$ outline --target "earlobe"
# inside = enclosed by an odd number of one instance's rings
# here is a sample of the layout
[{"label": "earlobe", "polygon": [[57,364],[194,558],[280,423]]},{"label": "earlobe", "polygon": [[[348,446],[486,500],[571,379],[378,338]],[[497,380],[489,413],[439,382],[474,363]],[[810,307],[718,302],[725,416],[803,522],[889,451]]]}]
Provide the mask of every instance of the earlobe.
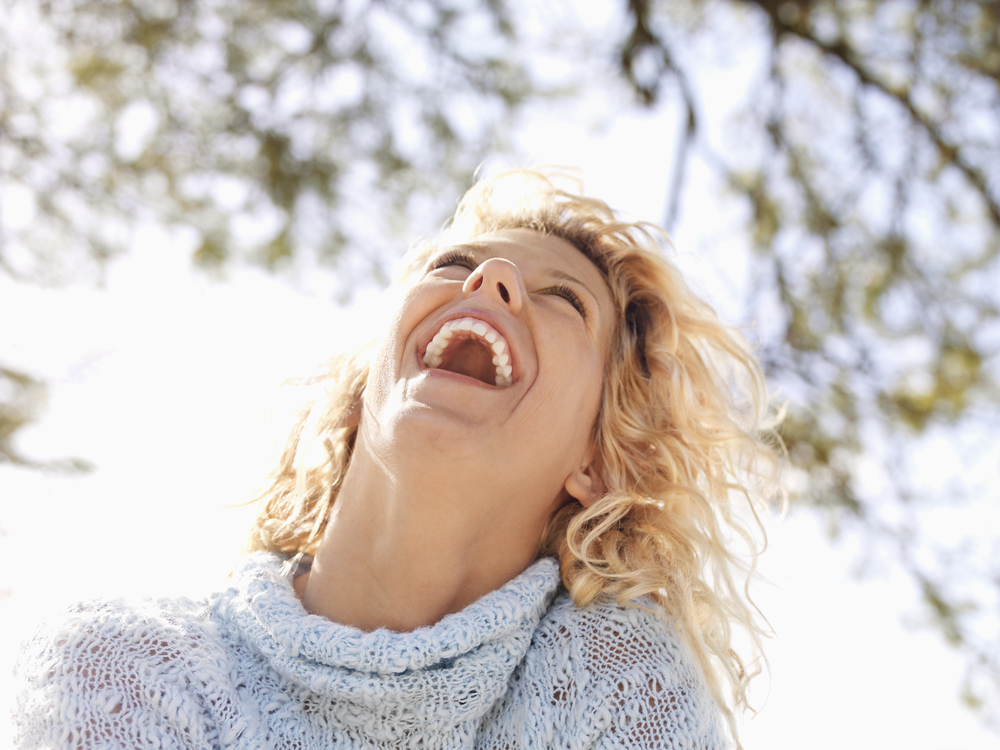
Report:
[{"label": "earlobe", "polygon": [[346,413],[341,423],[341,427],[356,428],[360,424],[361,416],[363,409],[364,398],[362,394],[357,400],[352,407],[351,410]]},{"label": "earlobe", "polygon": [[566,480],[564,487],[568,494],[579,502],[587,508],[603,494],[603,486],[596,474],[592,463],[574,469],[574,470]]}]

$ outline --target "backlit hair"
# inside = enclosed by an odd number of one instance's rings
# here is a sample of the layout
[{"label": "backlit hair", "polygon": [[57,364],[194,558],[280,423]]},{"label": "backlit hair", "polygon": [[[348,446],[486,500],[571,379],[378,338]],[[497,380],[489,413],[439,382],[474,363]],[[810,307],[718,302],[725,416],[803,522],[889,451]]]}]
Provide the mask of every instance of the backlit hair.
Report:
[{"label": "backlit hair", "polygon": [[[661,253],[662,232],[650,225],[620,222],[605,203],[560,189],[543,173],[521,170],[481,180],[461,199],[454,218],[438,240],[417,245],[405,259],[408,269],[418,269],[436,248],[504,229],[526,228],[565,239],[579,249],[603,273],[616,308],[601,404],[594,430],[597,466],[605,493],[587,508],[574,501],[563,506],[549,522],[540,544],[540,554],[559,558],[563,583],[578,607],[610,595],[622,603],[645,596],[660,606],[696,654],[706,680],[736,737],[734,709],[745,709],[749,681],[760,672],[762,630],[746,589],[755,567],[762,530],[756,508],[776,493],[779,462],[762,426],[768,410],[762,372],[743,335],[720,322],[713,310],[689,289],[680,273]],[[318,377],[300,382],[316,391],[301,414],[267,485],[258,494],[263,506],[250,535],[249,549],[277,551],[290,556],[315,551],[348,466],[356,434],[356,419],[351,418],[367,381],[369,347],[332,360]],[[733,646],[733,626],[746,633],[750,658],[739,657]],[[732,702],[722,699],[726,682],[732,691]]]}]

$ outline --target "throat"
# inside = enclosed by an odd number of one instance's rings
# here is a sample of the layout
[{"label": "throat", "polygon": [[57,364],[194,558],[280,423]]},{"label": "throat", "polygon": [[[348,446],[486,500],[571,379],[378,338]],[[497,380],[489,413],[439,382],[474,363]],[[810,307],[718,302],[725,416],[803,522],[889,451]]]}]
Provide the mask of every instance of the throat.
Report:
[{"label": "throat", "polygon": [[429,465],[416,459],[406,467],[395,464],[391,473],[383,454],[373,454],[362,429],[336,503],[317,548],[310,572],[296,579],[295,589],[307,611],[368,632],[382,628],[403,632],[430,625],[463,608],[517,576],[534,560],[546,514],[500,512],[509,508],[510,500],[481,491],[481,472],[464,472],[443,461]]},{"label": "throat", "polygon": [[442,354],[442,362],[437,369],[448,371],[474,378],[490,385],[494,385],[496,378],[496,366],[493,362],[493,352],[481,341],[477,338],[469,338],[459,342],[452,343]]}]

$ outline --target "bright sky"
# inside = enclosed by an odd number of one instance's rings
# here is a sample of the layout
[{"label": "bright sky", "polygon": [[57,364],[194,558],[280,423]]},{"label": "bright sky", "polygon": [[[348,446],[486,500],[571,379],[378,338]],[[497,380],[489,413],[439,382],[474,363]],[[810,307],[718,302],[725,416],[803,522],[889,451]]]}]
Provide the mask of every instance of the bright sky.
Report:
[{"label": "bright sky", "polygon": [[[269,444],[262,424],[267,398],[279,381],[322,357],[364,341],[376,330],[386,307],[375,292],[362,290],[347,310],[296,292],[261,271],[242,270],[227,283],[212,282],[192,271],[182,239],[147,234],[136,238],[135,250],[112,266],[105,289],[38,290],[0,279],[0,320],[19,322],[0,328],[0,348],[6,360],[51,376],[54,383],[46,419],[23,434],[22,450],[36,456],[84,455],[98,466],[92,474],[70,477],[0,468],[0,597],[0,708],[5,713],[11,702],[9,675],[17,645],[43,614],[89,596],[204,594],[225,574],[248,518],[247,509],[221,509],[247,498]],[[758,601],[779,635],[770,650],[772,677],[766,707],[744,730],[745,747],[778,750],[905,747],[909,750],[988,750],[998,743],[958,701],[963,662],[934,632],[902,628],[903,613],[915,611],[917,596],[903,575],[889,570],[859,584],[852,572],[860,557],[854,541],[831,545],[817,517],[803,513],[771,525],[771,546],[760,568],[771,584],[758,587]],[[662,216],[674,118],[669,111],[620,118],[611,129],[594,131],[587,111],[573,117],[537,110],[518,136],[521,159],[583,167],[588,191],[636,217],[656,221]],[[726,250],[728,229],[712,211],[710,187],[695,173],[690,218],[677,234],[680,263],[723,311],[742,281],[740,254]],[[697,253],[707,244],[726,260],[725,273]],[[10,746],[6,731],[0,749]]]},{"label": "bright sky", "polygon": [[[87,455],[99,468],[85,477],[61,477],[0,467],[0,589],[12,592],[0,605],[3,628],[1,702],[10,704],[8,675],[15,645],[44,612],[89,596],[197,594],[210,590],[226,570],[247,518],[247,511],[219,509],[248,497],[260,457],[269,449],[261,419],[269,392],[286,376],[326,354],[365,340],[384,314],[376,293],[363,292],[348,310],[297,294],[262,272],[242,271],[228,284],[213,283],[191,272],[185,255],[147,235],[132,253],[113,267],[105,290],[44,291],[0,282],[0,319],[30,321],[0,331],[0,346],[11,359],[54,374],[56,380],[46,420],[24,435],[23,449],[37,455]],[[759,587],[759,602],[780,636],[770,651],[773,677],[766,707],[745,730],[747,748],[907,747],[913,750],[987,750],[997,743],[958,702],[962,662],[933,632],[903,630],[900,613],[912,609],[917,598],[905,579],[893,573],[859,584],[850,573],[859,556],[850,544],[832,547],[815,517],[803,514],[774,524],[761,571],[775,585]],[[663,193],[656,180],[621,179],[627,144],[665,127],[662,118],[632,118],[600,136],[575,131],[591,191],[640,217],[657,218]],[[575,148],[565,144],[567,127],[535,124],[533,154],[567,164]],[[697,282],[706,289],[721,288],[707,276]]]}]

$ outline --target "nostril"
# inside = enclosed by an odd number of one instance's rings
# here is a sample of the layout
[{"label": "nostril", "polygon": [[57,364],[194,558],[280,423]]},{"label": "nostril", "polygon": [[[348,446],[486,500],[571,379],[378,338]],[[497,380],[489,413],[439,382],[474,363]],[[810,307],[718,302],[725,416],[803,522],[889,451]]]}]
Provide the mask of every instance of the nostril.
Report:
[{"label": "nostril", "polygon": [[498,282],[497,285],[498,292],[505,303],[510,303],[510,296],[507,290],[503,284]]},{"label": "nostril", "polygon": [[483,278],[480,274],[480,276],[474,280],[472,287],[473,291],[478,291],[481,287],[483,282]]}]

